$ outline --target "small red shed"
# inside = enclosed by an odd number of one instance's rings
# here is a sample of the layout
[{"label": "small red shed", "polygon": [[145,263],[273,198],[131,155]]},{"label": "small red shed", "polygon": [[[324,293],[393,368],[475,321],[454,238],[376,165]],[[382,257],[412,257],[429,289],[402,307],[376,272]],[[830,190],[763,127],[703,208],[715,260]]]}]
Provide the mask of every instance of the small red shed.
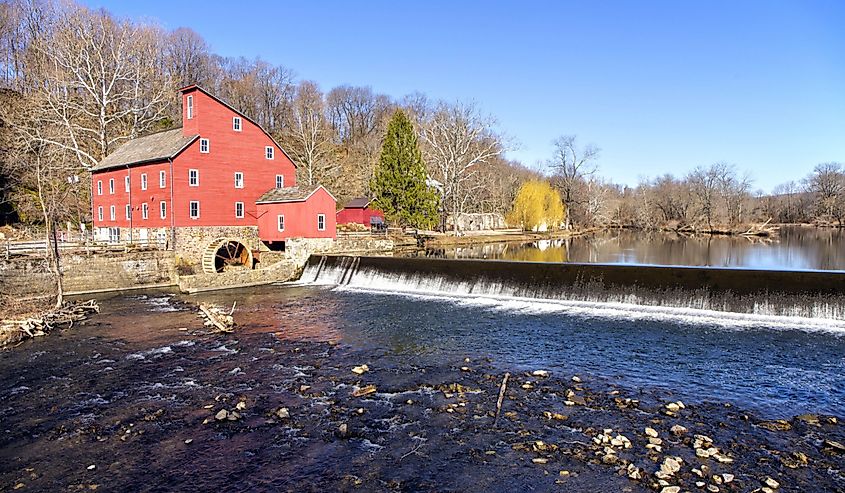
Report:
[{"label": "small red shed", "polygon": [[315,186],[276,188],[267,192],[256,201],[259,238],[272,249],[272,244],[294,238],[336,238],[336,222],[335,218],[336,200],[321,184]]},{"label": "small red shed", "polygon": [[371,200],[364,197],[354,199],[347,203],[343,209],[337,212],[337,223],[342,224],[355,223],[364,225],[368,227],[372,226],[372,217],[380,218],[380,222],[384,223],[384,213],[376,209],[370,208]]}]

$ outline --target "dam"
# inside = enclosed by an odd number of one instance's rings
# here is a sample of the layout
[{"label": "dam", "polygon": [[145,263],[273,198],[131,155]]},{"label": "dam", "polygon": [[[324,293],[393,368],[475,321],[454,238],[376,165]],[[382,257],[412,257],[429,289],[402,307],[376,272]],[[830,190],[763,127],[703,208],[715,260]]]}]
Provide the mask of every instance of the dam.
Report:
[{"label": "dam", "polygon": [[714,319],[751,323],[792,324],[834,329],[845,326],[845,271],[790,271],[679,266],[646,266],[611,264],[559,263],[388,257],[311,256],[299,282],[338,286],[342,288],[422,295],[528,301],[578,309],[626,310],[631,316],[682,316],[709,322]]}]

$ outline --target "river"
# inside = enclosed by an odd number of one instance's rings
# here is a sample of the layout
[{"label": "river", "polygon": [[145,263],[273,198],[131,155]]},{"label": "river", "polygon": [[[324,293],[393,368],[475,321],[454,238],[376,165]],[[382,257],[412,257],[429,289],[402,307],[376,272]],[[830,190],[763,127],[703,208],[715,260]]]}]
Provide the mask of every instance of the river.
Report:
[{"label": "river", "polygon": [[[631,466],[649,476],[663,456],[645,448],[644,426],[659,428],[665,451],[693,465],[699,460],[689,438],[668,438],[671,424],[711,437],[733,462],[711,462],[714,472],[735,474],[734,490],[753,490],[767,476],[777,477],[784,491],[838,491],[845,487],[845,459],[833,446],[845,440],[841,419],[845,413],[845,331],[831,323],[701,316],[681,311],[652,316],[637,307],[610,303],[581,306],[558,302],[457,293],[449,289],[425,293],[401,290],[402,276],[394,276],[389,292],[366,279],[337,286],[308,271],[302,282],[189,296],[163,292],[101,295],[102,313],[84,324],[30,341],[0,355],[2,435],[0,439],[0,490],[46,491],[91,490],[108,491],[560,491],[653,491],[647,480],[630,479]],[[798,269],[842,268],[841,259],[825,245],[811,246],[801,230],[787,231],[770,244],[748,239],[636,239],[626,231],[573,240],[566,246],[511,247],[475,254],[528,260],[657,263],[708,258],[716,265],[769,266]],[[235,308],[236,332],[215,335],[202,325],[194,307],[199,301]],[[624,434],[634,442],[634,448],[611,453],[591,441],[603,428]],[[494,419],[500,383],[505,372],[511,373],[500,419]],[[691,491],[697,478],[686,465],[673,481]],[[686,407],[668,415],[664,404],[680,400]],[[646,244],[663,245],[660,256],[649,256]],[[239,413],[234,420],[214,418],[222,411]],[[359,375],[350,370],[364,363],[370,370]],[[549,372],[550,377],[530,375],[537,368]]]},{"label": "river", "polygon": [[786,270],[845,270],[845,236],[840,229],[803,226],[785,226],[780,228],[779,233],[770,237],[693,235],[632,230],[610,230],[569,239],[547,240],[525,243],[500,243],[444,248],[410,253],[415,256],[424,255],[445,258],[478,258],[544,262],[574,262],[652,265],[678,265]]}]

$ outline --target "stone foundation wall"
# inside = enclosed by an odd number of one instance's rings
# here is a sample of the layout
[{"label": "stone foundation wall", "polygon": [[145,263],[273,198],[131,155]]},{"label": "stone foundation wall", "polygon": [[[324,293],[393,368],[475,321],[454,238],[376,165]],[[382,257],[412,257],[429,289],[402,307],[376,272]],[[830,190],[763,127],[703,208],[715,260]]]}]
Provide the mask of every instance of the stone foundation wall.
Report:
[{"label": "stone foundation wall", "polygon": [[188,276],[180,276],[179,281],[179,288],[184,292],[193,292],[214,289],[218,289],[246,285],[290,281],[298,278],[301,273],[302,265],[289,260],[275,263],[269,267],[258,269],[239,269],[213,274],[200,274]]},{"label": "stone foundation wall", "polygon": [[223,237],[237,239],[253,250],[258,249],[260,245],[257,226],[229,226],[205,227],[182,227],[176,228],[175,254],[193,265],[200,265],[202,254],[209,245],[216,240]]},{"label": "stone foundation wall", "polygon": [[394,247],[393,241],[383,236],[379,237],[371,236],[369,237],[361,237],[330,239],[309,239],[303,238],[288,240],[286,244],[285,253],[286,257],[304,265],[310,255],[321,254],[370,253],[391,251]]},{"label": "stone foundation wall", "polygon": [[123,289],[152,284],[175,284],[176,276],[173,252],[150,250],[125,253],[102,253],[94,255],[73,255],[63,257],[63,271],[64,285],[67,292],[86,291],[97,289]]},{"label": "stone foundation wall", "polygon": [[[146,250],[142,251],[99,253],[88,255],[81,253],[66,253],[62,255],[61,261],[64,289],[68,293],[97,290],[119,290],[154,284],[175,284],[176,278],[173,253],[159,250]],[[6,293],[12,292],[22,297],[38,295],[54,291],[53,279],[43,259],[16,259],[0,263],[0,284]]]}]

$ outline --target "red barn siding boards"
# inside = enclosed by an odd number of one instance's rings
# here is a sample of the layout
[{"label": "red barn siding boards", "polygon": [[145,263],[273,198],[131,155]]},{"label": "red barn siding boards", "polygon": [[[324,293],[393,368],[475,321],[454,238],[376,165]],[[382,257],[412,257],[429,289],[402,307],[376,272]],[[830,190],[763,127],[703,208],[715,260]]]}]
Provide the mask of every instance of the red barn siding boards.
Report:
[{"label": "red barn siding boards", "polygon": [[[182,89],[183,127],[131,141],[118,149],[92,170],[93,217],[95,228],[110,227],[133,228],[217,226],[257,226],[256,200],[266,191],[275,187],[277,175],[283,176],[285,186],[296,186],[295,167],[291,160],[264,130],[245,116],[195,85]],[[200,202],[199,218],[192,219],[189,213],[190,201]],[[188,183],[191,168],[199,172],[199,186],[193,186]],[[238,171],[243,174],[243,188],[235,188],[235,175]],[[244,218],[236,218],[236,202],[243,202]],[[126,219],[125,206],[131,203],[133,213],[131,223]],[[166,180],[164,189],[159,186],[159,171],[165,171]],[[187,118],[188,97],[192,99],[192,118]],[[141,189],[141,174],[148,176],[146,190]],[[160,209],[162,201],[166,202],[166,218],[161,218]],[[148,219],[142,219],[142,207],[145,202],[148,207]],[[128,173],[130,177],[130,192],[126,192],[124,180]],[[208,153],[199,152],[204,139],[208,142]],[[114,194],[109,191],[109,179],[115,179]],[[110,206],[116,206],[115,220],[110,219]],[[233,118],[240,118],[239,131],[233,127]],[[273,148],[273,159],[267,159],[267,147]],[[98,216],[99,207],[103,207],[103,221]],[[97,182],[102,182],[102,194],[98,193]]]},{"label": "red barn siding boards", "polygon": [[[258,218],[259,236],[262,241],[283,241],[294,238],[336,238],[336,222],[335,218],[336,204],[335,198],[321,185],[315,188],[299,190],[298,194],[291,191],[286,194],[284,198],[273,198],[273,192],[269,192],[257,204],[259,219]],[[325,221],[325,226],[323,230],[318,229],[318,214],[324,215]],[[278,215],[284,215],[284,231],[278,231]]]}]

